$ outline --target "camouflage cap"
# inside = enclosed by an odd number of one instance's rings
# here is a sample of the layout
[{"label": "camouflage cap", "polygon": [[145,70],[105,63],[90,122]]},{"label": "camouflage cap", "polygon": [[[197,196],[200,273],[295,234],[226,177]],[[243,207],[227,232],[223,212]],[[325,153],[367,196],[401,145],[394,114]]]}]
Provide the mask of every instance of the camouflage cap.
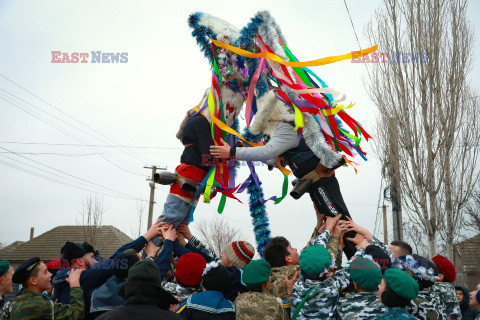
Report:
[{"label": "camouflage cap", "polygon": [[406,299],[411,300],[415,299],[418,295],[419,291],[419,286],[417,282],[414,278],[402,270],[396,269],[389,269],[385,271],[384,276],[385,281],[388,287],[394,291],[398,295]]},{"label": "camouflage cap", "polygon": [[382,273],[380,268],[374,263],[370,259],[363,257],[356,257],[352,262],[349,268],[350,278],[357,283],[360,287],[366,291],[373,291],[377,290],[378,286],[381,282],[382,278]]},{"label": "camouflage cap", "polygon": [[331,265],[332,261],[331,255],[325,247],[319,245],[315,245],[307,248],[302,252],[299,258],[299,263],[301,270],[309,276],[316,277],[325,272],[326,269]]},{"label": "camouflage cap", "polygon": [[261,286],[269,280],[271,272],[271,266],[267,261],[263,259],[253,260],[243,269],[242,280],[246,285],[247,287],[252,288],[257,288]]}]

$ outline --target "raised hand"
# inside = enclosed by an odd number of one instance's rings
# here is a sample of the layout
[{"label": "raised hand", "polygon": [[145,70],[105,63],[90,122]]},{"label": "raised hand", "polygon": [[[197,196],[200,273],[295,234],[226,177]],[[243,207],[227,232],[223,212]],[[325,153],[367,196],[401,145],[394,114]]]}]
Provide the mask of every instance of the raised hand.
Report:
[{"label": "raised hand", "polygon": [[164,238],[167,240],[175,241],[175,240],[177,237],[177,233],[175,229],[172,225],[168,225],[168,229],[167,227],[163,227],[161,230]]},{"label": "raised hand", "polygon": [[297,271],[294,276],[290,281],[288,278],[288,276],[285,276],[285,283],[287,290],[288,295],[290,295],[292,294],[292,290],[294,285],[297,281],[299,277],[299,271]]},{"label": "raised hand", "polygon": [[228,159],[230,156],[230,149],[231,149],[230,145],[223,140],[223,138],[221,138],[221,145],[216,146],[214,145],[210,146],[210,153],[217,158],[224,159]]}]

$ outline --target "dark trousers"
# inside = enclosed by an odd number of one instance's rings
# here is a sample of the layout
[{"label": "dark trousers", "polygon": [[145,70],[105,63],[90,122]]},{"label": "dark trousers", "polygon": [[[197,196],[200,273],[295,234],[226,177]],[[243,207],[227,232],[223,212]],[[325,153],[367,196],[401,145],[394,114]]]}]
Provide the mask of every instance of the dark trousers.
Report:
[{"label": "dark trousers", "polygon": [[[347,217],[351,218],[347,207],[343,199],[338,181],[334,174],[333,176],[322,178],[311,185],[308,191],[312,200],[317,207],[318,210],[325,215],[334,217],[341,213],[342,216],[341,220],[347,220]],[[355,244],[345,239],[355,237],[355,231],[351,231],[344,234],[344,240],[345,245],[344,252],[349,260],[356,252]]]}]

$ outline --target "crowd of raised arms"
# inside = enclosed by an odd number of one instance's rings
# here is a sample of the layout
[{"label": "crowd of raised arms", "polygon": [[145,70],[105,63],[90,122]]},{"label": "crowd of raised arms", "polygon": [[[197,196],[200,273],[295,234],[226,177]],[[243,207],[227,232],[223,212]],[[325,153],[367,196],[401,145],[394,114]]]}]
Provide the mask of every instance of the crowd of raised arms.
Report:
[{"label": "crowd of raised arms", "polygon": [[[411,247],[405,242],[395,241],[387,245],[376,238],[366,229],[349,220],[340,220],[340,216],[327,218],[316,210],[317,224],[310,239],[300,253],[283,237],[273,237],[265,248],[264,259],[254,259],[255,249],[248,241],[236,241],[228,244],[219,256],[192,234],[187,223],[175,227],[159,220],[141,237],[120,247],[108,260],[99,259],[99,253],[88,243],[66,241],[61,250],[61,260],[43,261],[35,256],[14,269],[6,260],[0,262],[0,319],[24,320],[33,319],[301,319],[480,319],[480,285],[470,294],[465,287],[454,285],[456,274],[453,264],[446,258],[440,255],[428,258],[413,254]],[[342,264],[342,259],[346,232],[351,235],[353,230],[355,236],[347,240],[355,244],[357,251]],[[12,283],[21,284],[22,288],[13,299],[7,299],[5,295],[12,292]]]}]

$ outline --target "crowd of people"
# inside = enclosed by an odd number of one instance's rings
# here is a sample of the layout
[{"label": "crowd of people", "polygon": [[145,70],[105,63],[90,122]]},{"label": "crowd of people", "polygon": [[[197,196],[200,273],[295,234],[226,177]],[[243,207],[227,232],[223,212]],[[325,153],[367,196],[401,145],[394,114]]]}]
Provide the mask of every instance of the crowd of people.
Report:
[{"label": "crowd of people", "polygon": [[[120,319],[349,319],[419,319],[423,320],[458,319],[480,319],[480,285],[470,294],[465,287],[453,285],[456,275],[454,266],[448,259],[440,255],[428,258],[413,254],[411,247],[405,242],[395,241],[388,245],[375,238],[369,231],[350,220],[340,220],[341,216],[327,217],[316,210],[317,224],[307,245],[300,253],[283,237],[273,237],[265,248],[264,259],[254,259],[256,249],[246,241],[235,241],[228,244],[219,256],[192,234],[187,223],[175,227],[159,220],[142,236],[130,243],[123,245],[107,260],[98,259],[99,253],[89,243],[68,242],[61,248],[61,260],[46,263],[36,256],[27,260],[14,270],[8,261],[0,261],[0,319],[22,320],[33,319],[97,319],[101,320]],[[354,244],[357,251],[342,266],[342,260],[346,240]],[[12,292],[12,283],[21,284],[22,288],[12,301],[8,300],[5,295]],[[344,233],[354,231],[354,238],[345,238]]]}]

